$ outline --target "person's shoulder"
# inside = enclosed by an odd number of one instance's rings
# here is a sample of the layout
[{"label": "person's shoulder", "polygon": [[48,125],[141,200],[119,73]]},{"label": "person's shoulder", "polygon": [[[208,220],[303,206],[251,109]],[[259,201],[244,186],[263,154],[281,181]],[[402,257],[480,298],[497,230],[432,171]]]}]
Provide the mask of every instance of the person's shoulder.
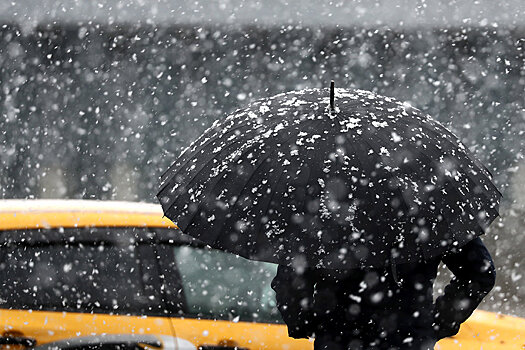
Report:
[{"label": "person's shoulder", "polygon": [[457,256],[463,256],[467,254],[485,253],[486,252],[488,253],[487,249],[480,237],[476,237],[462,245],[453,246],[441,256],[445,260],[448,258],[453,258]]}]

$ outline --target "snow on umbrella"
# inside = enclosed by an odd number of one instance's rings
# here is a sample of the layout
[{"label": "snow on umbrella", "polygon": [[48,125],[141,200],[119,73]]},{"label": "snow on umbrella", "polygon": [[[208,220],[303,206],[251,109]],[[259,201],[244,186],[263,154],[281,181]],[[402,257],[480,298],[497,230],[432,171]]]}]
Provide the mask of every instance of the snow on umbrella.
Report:
[{"label": "snow on umbrella", "polygon": [[176,223],[182,231],[214,247],[252,259],[288,265],[299,264],[327,268],[380,267],[392,262],[405,262],[430,258],[466,243],[483,232],[498,215],[500,193],[492,182],[490,173],[452,133],[441,124],[407,104],[363,90],[334,89],[330,95],[327,89],[310,89],[280,94],[254,103],[217,122],[187,148],[162,177],[158,196],[166,216]]}]

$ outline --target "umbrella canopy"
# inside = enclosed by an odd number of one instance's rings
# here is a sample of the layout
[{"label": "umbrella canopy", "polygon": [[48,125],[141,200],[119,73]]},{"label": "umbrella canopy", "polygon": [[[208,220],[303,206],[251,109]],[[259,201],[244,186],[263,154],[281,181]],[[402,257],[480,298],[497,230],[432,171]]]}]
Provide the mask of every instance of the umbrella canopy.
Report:
[{"label": "umbrella canopy", "polygon": [[158,196],[166,216],[176,223],[182,231],[214,247],[252,259],[287,265],[299,264],[325,268],[381,267],[391,261],[406,262],[432,258],[448,250],[461,246],[482,233],[498,214],[500,193],[492,182],[490,173],[450,131],[429,116],[405,103],[367,91],[342,89],[335,89],[335,107],[330,108],[330,92],[326,89],[309,89],[281,94],[258,101],[217,122],[187,148],[162,177]]}]

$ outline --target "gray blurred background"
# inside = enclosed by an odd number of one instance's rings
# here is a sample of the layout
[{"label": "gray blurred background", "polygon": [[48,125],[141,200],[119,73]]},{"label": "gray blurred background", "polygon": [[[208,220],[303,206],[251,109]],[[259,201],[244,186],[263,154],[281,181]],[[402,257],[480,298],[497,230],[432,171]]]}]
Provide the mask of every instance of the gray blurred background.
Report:
[{"label": "gray blurred background", "polygon": [[[497,286],[482,306],[487,310],[525,316],[524,248],[525,210],[525,11],[522,0],[437,1],[393,0],[324,2],[268,0],[264,1],[179,1],[135,0],[131,1],[17,0],[0,2],[0,198],[65,198],[112,199],[154,202],[158,177],[187,145],[216,120],[254,100],[288,90],[310,87],[327,87],[332,78],[338,87],[355,87],[406,100],[449,126],[492,171],[504,196],[499,219],[485,238],[498,266]],[[441,288],[448,275],[442,272],[436,290]]]}]

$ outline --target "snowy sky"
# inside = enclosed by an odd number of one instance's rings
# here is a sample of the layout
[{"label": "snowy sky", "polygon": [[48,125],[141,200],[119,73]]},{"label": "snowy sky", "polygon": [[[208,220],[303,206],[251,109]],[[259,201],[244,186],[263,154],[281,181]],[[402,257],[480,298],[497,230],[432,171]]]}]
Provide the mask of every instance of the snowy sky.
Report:
[{"label": "snowy sky", "polygon": [[99,1],[85,0],[14,0],[0,2],[0,21],[5,22],[15,21],[30,28],[40,22],[65,21],[72,22],[92,20],[103,23],[137,21],[156,23],[212,23],[221,22],[247,24],[281,25],[288,23],[301,23],[305,25],[335,25],[346,26],[357,25],[374,26],[379,25],[412,27],[417,26],[430,26],[434,27],[470,25],[500,25],[508,26],[525,25],[525,7],[522,0],[504,0],[503,2],[490,0],[374,0],[331,1],[301,0],[220,0],[103,0]]}]

